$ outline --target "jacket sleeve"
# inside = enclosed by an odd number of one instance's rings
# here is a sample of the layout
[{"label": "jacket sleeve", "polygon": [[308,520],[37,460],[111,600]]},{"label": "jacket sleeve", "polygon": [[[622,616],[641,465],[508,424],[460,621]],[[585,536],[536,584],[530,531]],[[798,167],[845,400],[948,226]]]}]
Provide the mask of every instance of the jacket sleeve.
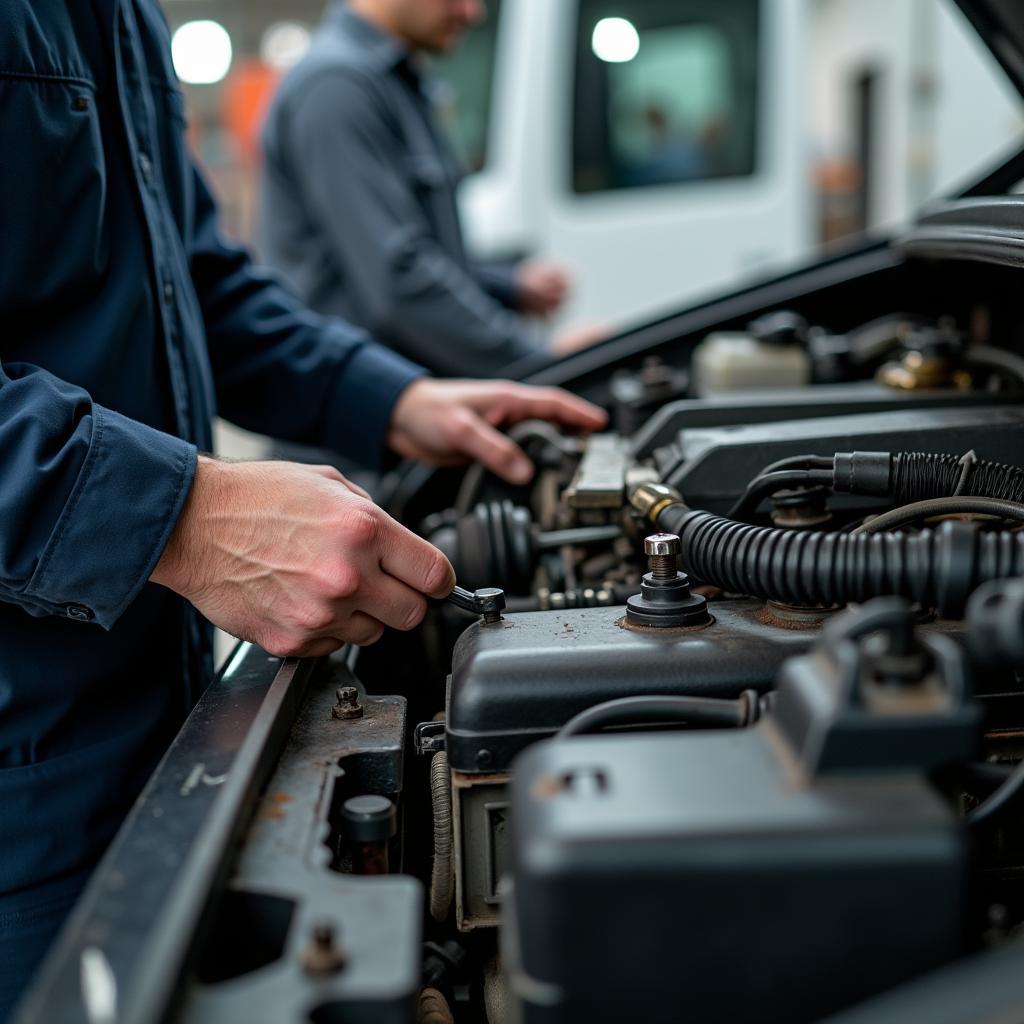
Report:
[{"label": "jacket sleeve", "polygon": [[432,371],[447,376],[491,376],[542,346],[542,336],[488,293],[477,278],[453,261],[435,240],[405,173],[409,159],[391,125],[393,121],[370,80],[358,70],[341,67],[322,71],[312,77],[284,114],[278,143],[282,159],[308,205],[310,216],[320,225],[329,247],[369,313],[369,329],[398,340],[404,350]]},{"label": "jacket sleeve", "polygon": [[516,280],[517,263],[512,261],[477,261],[474,266],[474,272],[477,280],[487,293],[505,307],[514,311],[521,311],[521,299],[520,290]]},{"label": "jacket sleeve", "polygon": [[110,628],[147,581],[178,518],[192,482],[197,454],[192,445],[95,404],[87,393],[28,363],[10,363],[0,369],[0,534],[0,597],[37,616],[57,615]]},{"label": "jacket sleeve", "polygon": [[195,228],[190,254],[191,274],[204,321],[219,409],[223,416],[240,426],[287,440],[331,448],[371,467],[379,466],[385,454],[385,439],[393,406],[406,386],[425,371],[374,342],[369,335],[341,321],[319,316],[306,309],[273,275],[254,266],[247,252],[221,235],[215,201],[198,171],[194,171],[195,193]]}]

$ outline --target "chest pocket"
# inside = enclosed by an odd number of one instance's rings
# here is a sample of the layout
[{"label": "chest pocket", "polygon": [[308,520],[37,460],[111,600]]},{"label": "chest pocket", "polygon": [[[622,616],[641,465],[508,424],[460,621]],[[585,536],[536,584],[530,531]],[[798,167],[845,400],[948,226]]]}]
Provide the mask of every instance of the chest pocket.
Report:
[{"label": "chest pocket", "polygon": [[102,229],[107,197],[107,184],[96,91],[86,80],[0,74],[0,306],[0,316],[7,317],[68,295],[69,290],[88,289],[100,279],[108,258],[108,242]]}]

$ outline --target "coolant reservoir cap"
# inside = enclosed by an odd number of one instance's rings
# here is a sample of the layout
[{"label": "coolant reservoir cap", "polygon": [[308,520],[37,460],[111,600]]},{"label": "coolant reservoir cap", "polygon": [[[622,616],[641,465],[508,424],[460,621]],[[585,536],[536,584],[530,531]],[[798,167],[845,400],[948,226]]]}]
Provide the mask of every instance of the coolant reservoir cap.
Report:
[{"label": "coolant reservoir cap", "polygon": [[759,343],[772,346],[806,345],[808,337],[809,325],[804,317],[792,311],[780,310],[757,318],[748,324],[747,331]]},{"label": "coolant reservoir cap", "polygon": [[377,842],[389,840],[396,833],[396,810],[393,802],[385,796],[368,794],[349,798],[343,803],[342,812],[346,834],[353,842]]}]

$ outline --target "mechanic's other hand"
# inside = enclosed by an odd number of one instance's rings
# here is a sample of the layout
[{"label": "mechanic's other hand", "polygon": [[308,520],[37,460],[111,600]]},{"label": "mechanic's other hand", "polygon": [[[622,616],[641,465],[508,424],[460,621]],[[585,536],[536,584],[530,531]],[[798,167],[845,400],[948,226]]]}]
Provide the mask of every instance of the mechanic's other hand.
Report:
[{"label": "mechanic's other hand", "polygon": [[571,283],[568,273],[560,266],[554,263],[525,261],[517,266],[515,272],[515,279],[521,307],[525,312],[546,315],[553,313],[564,303],[570,291]]},{"label": "mechanic's other hand", "polygon": [[541,419],[579,430],[599,430],[607,424],[607,416],[601,408],[557,388],[533,387],[507,381],[444,381],[420,379],[409,386],[401,396],[393,412],[388,442],[391,448],[404,457],[441,465],[455,465],[476,459],[509,483],[522,484],[531,479],[533,468],[525,453],[496,428],[529,419]]},{"label": "mechanic's other hand", "polygon": [[448,560],[436,549],[394,521],[332,467],[311,467],[282,462],[226,463],[201,456],[188,501],[151,579],[181,594],[215,625],[278,656],[322,656],[348,643],[364,645],[377,641],[386,626],[407,630],[416,626],[426,613],[425,595],[441,598],[450,593],[456,580]]},{"label": "mechanic's other hand", "polygon": [[564,329],[558,333],[552,338],[550,347],[553,353],[560,356],[566,356],[582,350],[604,340],[611,335],[612,331],[606,324],[587,324]]}]

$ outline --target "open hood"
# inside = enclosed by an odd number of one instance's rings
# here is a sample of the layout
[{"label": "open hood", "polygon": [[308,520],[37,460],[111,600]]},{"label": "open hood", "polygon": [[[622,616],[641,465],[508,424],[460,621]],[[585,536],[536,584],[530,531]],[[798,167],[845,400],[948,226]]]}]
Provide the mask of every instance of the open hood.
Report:
[{"label": "open hood", "polygon": [[957,0],[958,4],[992,52],[1020,93],[1024,97],[1024,4],[1019,0]]}]

